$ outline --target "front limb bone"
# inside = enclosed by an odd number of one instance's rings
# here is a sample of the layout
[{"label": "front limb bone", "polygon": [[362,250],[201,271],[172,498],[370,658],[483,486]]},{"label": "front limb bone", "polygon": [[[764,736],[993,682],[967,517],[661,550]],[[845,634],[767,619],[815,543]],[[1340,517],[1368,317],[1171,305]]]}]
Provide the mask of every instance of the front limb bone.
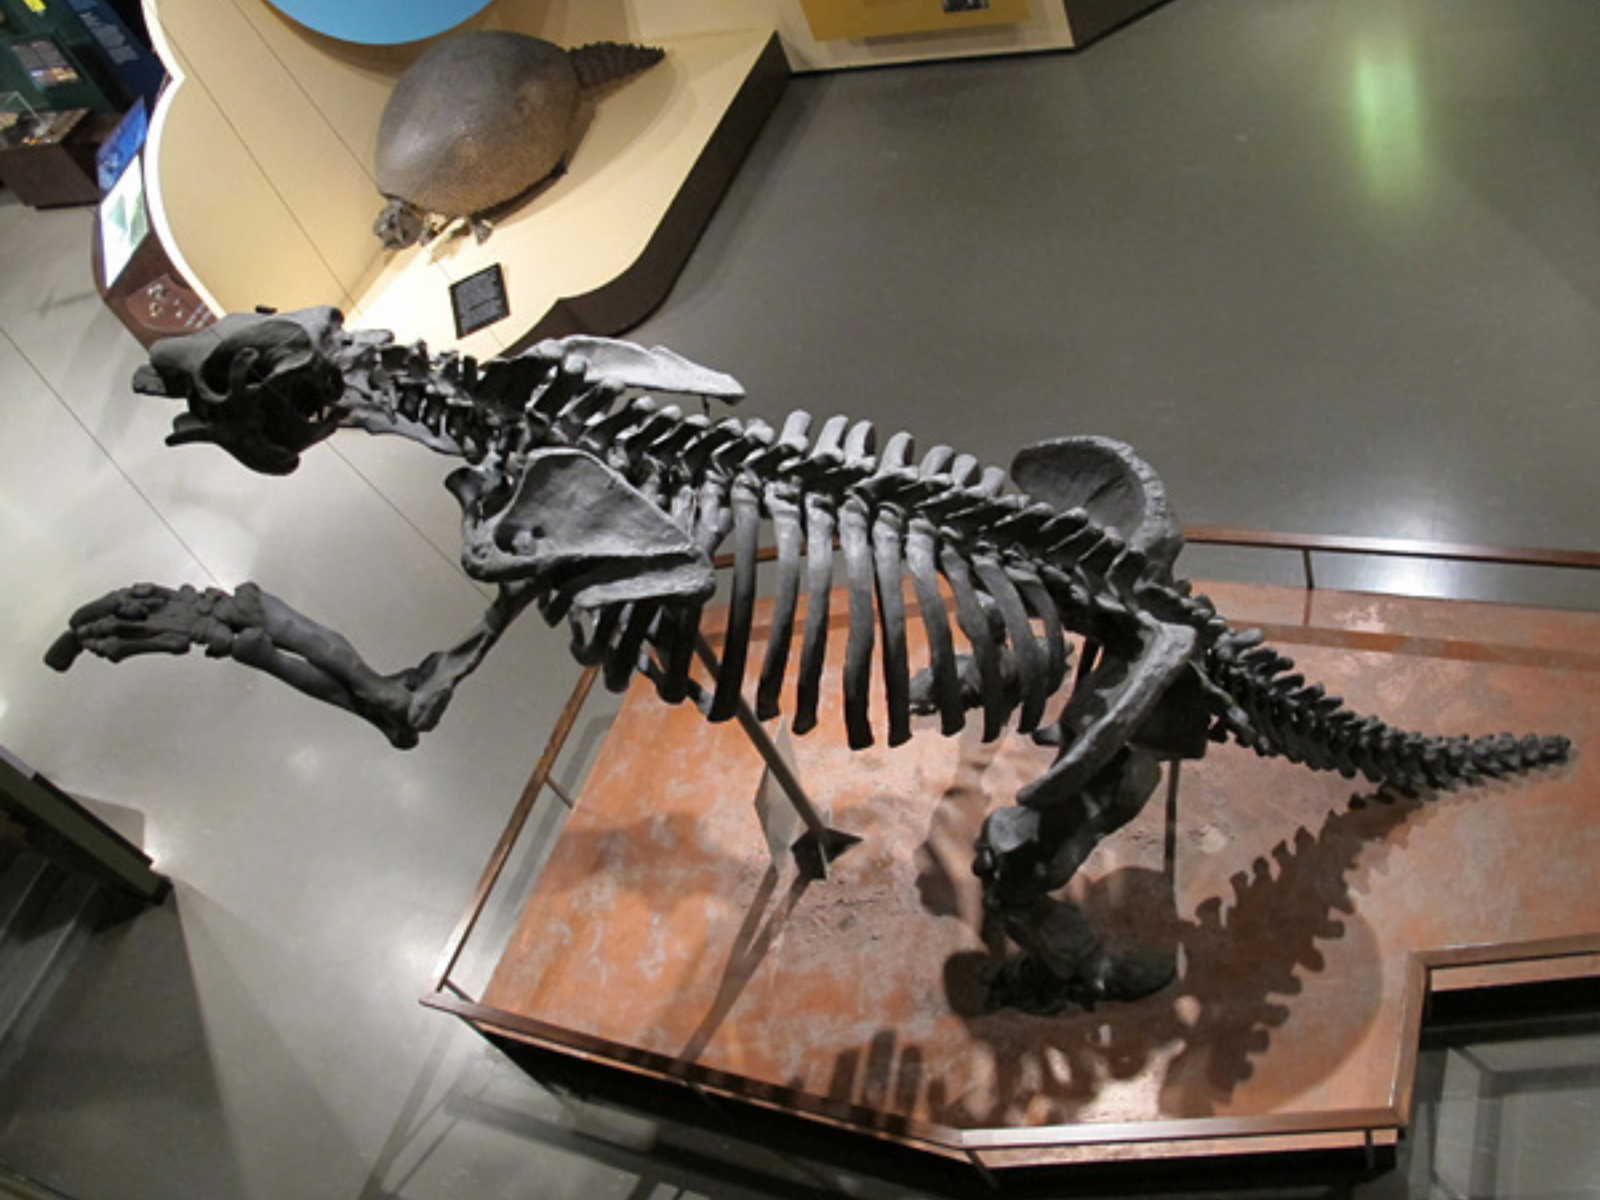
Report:
[{"label": "front limb bone", "polygon": [[231,594],[220,589],[167,588],[145,583],[115,591],[80,608],[45,656],[47,664],[64,672],[84,650],[115,663],[144,653],[184,654],[197,645],[210,657],[227,658],[274,676],[299,691],[359,715],[381,730],[396,747],[408,748],[437,723],[457,684],[478,665],[499,636],[532,597],[530,589],[516,583],[502,587],[495,602],[464,640],[448,650],[430,655],[415,667],[387,676],[371,668],[347,639],[248,582]]}]

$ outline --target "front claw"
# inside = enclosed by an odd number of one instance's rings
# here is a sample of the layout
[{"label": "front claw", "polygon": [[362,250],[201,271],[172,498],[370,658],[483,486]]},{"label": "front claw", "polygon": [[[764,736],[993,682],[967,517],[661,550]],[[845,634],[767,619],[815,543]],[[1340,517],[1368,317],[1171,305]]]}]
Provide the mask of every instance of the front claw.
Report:
[{"label": "front claw", "polygon": [[55,671],[64,672],[70,669],[84,649],[83,645],[76,631],[70,628],[55,639],[44,655],[44,662]]},{"label": "front claw", "polygon": [[239,601],[216,588],[199,590],[187,585],[174,590],[147,582],[113,591],[79,608],[69,620],[69,629],[54,641],[44,656],[47,665],[60,672],[69,669],[84,650],[113,663],[141,654],[158,653],[181,655],[198,645],[211,657],[228,656],[240,631],[252,626],[249,599],[241,595]]},{"label": "front claw", "polygon": [[232,594],[216,588],[170,588],[144,582],[111,592],[79,609],[69,620],[69,630],[55,641],[44,656],[48,666],[64,672],[86,651],[113,663],[146,653],[181,655],[198,646],[208,657],[229,659],[277,678],[303,693],[357,714],[378,728],[399,749],[417,745],[420,729],[411,716],[416,687],[408,672],[393,677],[373,671],[342,637],[250,583],[241,584]]}]

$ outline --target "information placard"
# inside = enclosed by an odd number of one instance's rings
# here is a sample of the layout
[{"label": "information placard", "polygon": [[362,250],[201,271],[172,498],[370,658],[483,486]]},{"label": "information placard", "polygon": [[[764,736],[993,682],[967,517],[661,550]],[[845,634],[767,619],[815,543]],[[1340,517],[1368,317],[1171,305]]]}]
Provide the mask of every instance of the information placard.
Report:
[{"label": "information placard", "polygon": [[450,295],[457,337],[462,337],[508,316],[510,311],[501,264],[497,263],[450,285]]}]

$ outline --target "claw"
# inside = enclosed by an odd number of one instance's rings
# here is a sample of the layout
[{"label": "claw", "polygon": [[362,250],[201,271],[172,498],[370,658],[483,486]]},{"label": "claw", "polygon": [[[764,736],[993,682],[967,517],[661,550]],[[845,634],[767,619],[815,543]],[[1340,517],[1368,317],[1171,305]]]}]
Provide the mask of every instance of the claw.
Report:
[{"label": "claw", "polygon": [[84,647],[76,632],[70,629],[58,637],[45,653],[44,660],[48,666],[59,672],[66,672],[82,653]]}]

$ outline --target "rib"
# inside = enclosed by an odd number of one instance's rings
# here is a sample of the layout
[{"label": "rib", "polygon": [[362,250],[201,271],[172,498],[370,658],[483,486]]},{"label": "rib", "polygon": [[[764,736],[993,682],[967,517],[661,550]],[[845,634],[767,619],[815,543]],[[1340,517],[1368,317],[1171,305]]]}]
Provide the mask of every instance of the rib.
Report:
[{"label": "rib", "polygon": [[852,495],[842,504],[839,522],[839,535],[845,563],[848,594],[848,626],[844,681],[844,703],[848,744],[852,750],[872,745],[873,737],[869,715],[870,671],[874,646],[873,562],[867,522],[868,510],[864,500]]},{"label": "rib", "polygon": [[1005,569],[1021,594],[1031,616],[1043,624],[1043,641],[1048,693],[1054,693],[1065,677],[1069,653],[1058,606],[1031,564],[1021,560],[1012,560],[1005,563]]},{"label": "rib", "polygon": [[712,721],[726,720],[734,716],[740,703],[755,601],[757,557],[761,517],[757,492],[753,482],[741,475],[734,479],[731,489],[734,529],[734,576],[729,605],[728,624],[723,644],[715,690],[708,717]]},{"label": "rib", "polygon": [[[779,714],[780,696],[788,663],[801,578],[801,557],[804,541],[801,513],[794,486],[784,483],[768,484],[763,499],[773,523],[777,560],[772,624],[757,691],[756,712],[759,719],[766,720]],[[806,436],[812,419],[809,413],[797,410],[787,418],[776,442],[763,455],[803,454],[808,445]]]},{"label": "rib", "polygon": [[780,709],[780,699],[793,633],[801,576],[801,556],[804,538],[799,507],[790,495],[776,488],[768,488],[765,505],[773,523],[777,557],[774,604],[771,628],[757,692],[756,712],[759,719],[766,720],[776,716]]},{"label": "rib", "polygon": [[973,555],[972,568],[988,594],[996,602],[1005,625],[1016,665],[1022,706],[1018,722],[1018,732],[1030,733],[1037,728],[1049,695],[1044,654],[1036,639],[1020,594],[992,551],[982,550]]},{"label": "rib", "polygon": [[832,556],[835,521],[831,500],[825,496],[809,494],[805,498],[807,599],[805,622],[799,668],[793,729],[796,734],[803,734],[815,726],[829,612],[829,599],[832,586]]},{"label": "rib", "polygon": [[973,659],[979,671],[984,717],[983,742],[991,742],[999,736],[1007,714],[1004,679],[999,648],[994,644],[987,617],[972,583],[967,563],[954,547],[947,544],[940,549],[940,565],[955,597],[958,623],[970,643]]},{"label": "rib", "polygon": [[[833,540],[836,522],[832,499],[821,489],[807,490],[805,501],[807,601],[793,729],[798,736],[815,727],[821,674],[824,660],[832,575]],[[847,418],[836,416],[826,422],[806,462],[840,462],[839,448],[847,423]]]},{"label": "rib", "polygon": [[948,737],[958,732],[965,726],[965,712],[956,658],[945,608],[945,602],[936,578],[937,534],[931,522],[915,516],[911,519],[905,546],[905,557],[908,570],[911,575],[931,657],[928,671],[934,700],[941,718],[941,732]]},{"label": "rib", "polygon": [[606,662],[604,682],[608,690],[618,694],[625,689],[634,672],[638,670],[644,642],[660,609],[660,605],[646,600],[628,606],[622,634]]},{"label": "rib", "polygon": [[[879,502],[870,534],[877,579],[877,601],[883,647],[882,672],[888,724],[887,739],[890,746],[900,745],[911,737],[910,706],[910,686],[904,594],[901,580],[905,513],[897,504]],[[874,480],[898,478],[910,474],[907,467],[914,446],[909,434],[900,431],[891,437],[879,461]]]},{"label": "rib", "polygon": [[877,601],[883,641],[883,675],[888,724],[887,739],[890,746],[899,745],[910,739],[910,680],[906,634],[906,617],[901,577],[903,514],[891,505],[879,506],[872,530],[871,538],[877,575]]},{"label": "rib", "polygon": [[[690,695],[690,673],[693,657],[693,648],[699,625],[699,610],[674,606],[663,609],[648,641],[660,651],[661,669],[656,682],[658,694],[664,702],[674,704],[681,702]],[[674,523],[687,532],[695,530],[697,509],[696,488],[691,480],[681,480],[674,489],[668,512]]]}]

